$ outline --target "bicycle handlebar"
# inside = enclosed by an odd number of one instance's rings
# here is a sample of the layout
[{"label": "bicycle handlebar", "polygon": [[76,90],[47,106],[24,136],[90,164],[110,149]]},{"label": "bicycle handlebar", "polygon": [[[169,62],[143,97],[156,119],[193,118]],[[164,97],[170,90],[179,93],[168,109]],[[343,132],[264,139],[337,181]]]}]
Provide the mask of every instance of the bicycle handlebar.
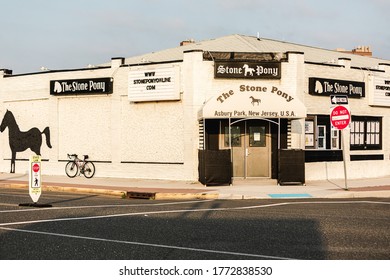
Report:
[{"label": "bicycle handlebar", "polygon": [[[72,159],[73,156],[75,159],[79,157],[78,156],[77,154],[67,154],[68,158],[71,159]],[[90,157],[88,155],[84,155],[84,160],[88,159]]]}]

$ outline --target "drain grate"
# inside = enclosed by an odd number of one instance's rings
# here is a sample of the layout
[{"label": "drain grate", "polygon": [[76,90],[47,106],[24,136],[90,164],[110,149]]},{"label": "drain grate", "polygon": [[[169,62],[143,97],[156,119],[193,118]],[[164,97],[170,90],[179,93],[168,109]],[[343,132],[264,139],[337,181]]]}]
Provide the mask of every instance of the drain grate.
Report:
[{"label": "drain grate", "polygon": [[134,199],[149,199],[154,200],[156,195],[156,193],[146,192],[127,192],[127,198]]}]

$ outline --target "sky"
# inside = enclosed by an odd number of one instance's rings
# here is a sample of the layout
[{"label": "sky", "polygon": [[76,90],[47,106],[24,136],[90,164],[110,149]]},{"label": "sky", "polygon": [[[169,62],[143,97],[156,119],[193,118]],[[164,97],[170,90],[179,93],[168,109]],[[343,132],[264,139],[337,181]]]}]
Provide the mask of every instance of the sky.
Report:
[{"label": "sky", "polygon": [[371,47],[373,56],[390,60],[390,0],[382,0],[221,0],[105,0],[0,0],[0,69],[12,69],[14,74],[39,72],[42,66],[52,70],[82,68],[109,62],[112,57],[128,57],[179,46],[180,41],[191,39],[201,41],[234,34],[254,36],[300,44],[328,49],[342,48],[350,50],[362,45]]}]

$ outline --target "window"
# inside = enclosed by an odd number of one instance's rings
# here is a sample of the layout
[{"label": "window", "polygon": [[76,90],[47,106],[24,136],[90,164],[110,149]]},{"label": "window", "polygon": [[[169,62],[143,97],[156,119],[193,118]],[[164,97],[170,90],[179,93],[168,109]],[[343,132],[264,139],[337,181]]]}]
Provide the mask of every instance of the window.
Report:
[{"label": "window", "polygon": [[326,126],[324,125],[319,125],[318,124],[317,129],[318,134],[317,132],[318,149],[326,149]]},{"label": "window", "polygon": [[307,117],[305,121],[305,148],[309,150],[338,150],[340,146],[340,136],[338,132],[331,129],[330,120],[329,115],[313,115]]},{"label": "window", "polygon": [[351,150],[363,150],[367,149],[369,150],[382,149],[382,118],[378,117],[363,117],[353,116],[352,118],[350,136],[350,140]]},{"label": "window", "polygon": [[250,126],[249,129],[250,134],[249,135],[249,146],[252,147],[265,147],[266,145],[266,127],[264,126]]},{"label": "window", "polygon": [[[231,126],[231,146],[234,147],[241,147],[241,133],[240,126]],[[229,147],[230,146],[229,139],[229,126],[228,126],[226,127],[225,128],[224,139],[224,143],[225,147]]]},{"label": "window", "polygon": [[340,147],[340,143],[339,130],[333,129],[331,132],[331,149],[339,149]]},{"label": "window", "polygon": [[305,144],[306,148],[314,148],[314,120],[311,119],[307,119],[305,122]]}]

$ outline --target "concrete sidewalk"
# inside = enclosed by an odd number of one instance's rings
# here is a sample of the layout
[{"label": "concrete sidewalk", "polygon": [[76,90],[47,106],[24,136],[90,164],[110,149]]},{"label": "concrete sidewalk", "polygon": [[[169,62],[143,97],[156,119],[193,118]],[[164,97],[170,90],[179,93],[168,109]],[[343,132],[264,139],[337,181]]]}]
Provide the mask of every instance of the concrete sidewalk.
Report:
[{"label": "concrete sidewalk", "polygon": [[[101,178],[95,177],[91,179],[87,179],[83,176],[79,176],[75,178],[69,178],[66,176],[42,175],[43,190],[43,194],[47,191],[58,191],[91,193],[113,195],[120,197],[137,198],[166,199],[261,199],[302,198],[339,198],[390,197],[390,177],[352,180],[348,180],[348,190],[345,189],[344,180],[307,181],[305,186],[297,185],[279,186],[276,180],[266,179],[260,179],[234,180],[232,186],[205,186],[198,182],[177,181],[165,180],[131,179],[123,178]],[[28,188],[28,174],[18,174],[0,173],[0,187],[23,188]]]}]

